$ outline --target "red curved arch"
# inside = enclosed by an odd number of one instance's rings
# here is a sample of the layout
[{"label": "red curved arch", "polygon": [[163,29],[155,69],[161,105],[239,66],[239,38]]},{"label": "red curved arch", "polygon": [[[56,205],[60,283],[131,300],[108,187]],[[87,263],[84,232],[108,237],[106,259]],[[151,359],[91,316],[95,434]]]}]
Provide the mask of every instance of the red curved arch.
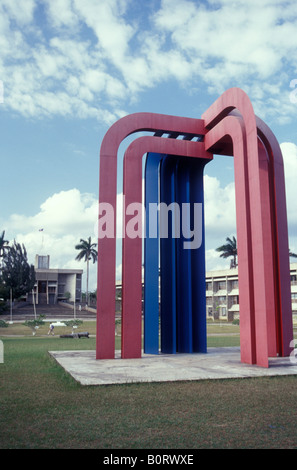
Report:
[{"label": "red curved arch", "polygon": [[[200,119],[187,118],[150,113],[136,113],[124,117],[112,125],[106,133],[101,145],[100,154],[99,195],[99,201],[109,204],[114,208],[114,219],[113,224],[116,228],[117,171],[117,157],[118,149],[122,141],[128,136],[134,133],[142,131],[151,131],[176,132],[197,135],[205,135],[204,122]],[[115,339],[114,335],[115,327],[115,276],[116,254],[116,242],[115,238],[106,238],[98,239],[98,257],[97,280],[98,301],[97,302],[97,328],[96,357],[102,359],[114,358],[115,350]]]},{"label": "red curved arch", "polygon": [[[205,123],[210,133],[217,128],[224,133],[221,123],[225,121],[228,114],[235,119],[241,119],[245,130],[245,137],[238,130],[236,139],[242,139],[243,152],[246,156],[246,189],[250,207],[249,212],[247,238],[250,232],[250,257],[247,262],[253,278],[254,312],[254,350],[250,356],[251,361],[263,366],[268,366],[268,356],[288,355],[290,350],[290,340],[292,336],[290,295],[288,295],[289,258],[284,183],[282,157],[278,143],[269,128],[255,116],[249,98],[242,90],[235,88],[226,91],[204,114]],[[241,185],[243,181],[238,178],[238,184],[235,178],[235,185]],[[245,237],[239,229],[239,238]],[[285,261],[280,260],[280,253],[284,256]],[[205,139],[209,140],[207,133]]]}]

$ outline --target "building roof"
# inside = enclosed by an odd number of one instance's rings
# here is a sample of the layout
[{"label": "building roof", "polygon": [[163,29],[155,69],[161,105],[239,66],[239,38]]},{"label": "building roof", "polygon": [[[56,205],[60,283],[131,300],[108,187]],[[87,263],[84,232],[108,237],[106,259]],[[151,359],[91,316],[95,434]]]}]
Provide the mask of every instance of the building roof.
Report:
[{"label": "building roof", "polygon": [[48,273],[67,274],[82,274],[84,270],[80,269],[68,269],[52,268],[44,269],[38,268],[34,270],[37,273]]},{"label": "building roof", "polygon": [[[237,268],[227,269],[218,270],[208,271],[206,273],[206,277],[224,277],[229,276],[227,277],[233,276],[238,277],[238,268],[236,267]],[[294,271],[297,270],[297,263],[291,263],[290,266],[290,271]]]}]

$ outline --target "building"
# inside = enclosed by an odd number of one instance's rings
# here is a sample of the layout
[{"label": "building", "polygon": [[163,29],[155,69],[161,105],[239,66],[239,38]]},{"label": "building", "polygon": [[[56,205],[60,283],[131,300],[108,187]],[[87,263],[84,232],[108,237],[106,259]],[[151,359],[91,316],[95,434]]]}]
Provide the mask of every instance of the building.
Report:
[{"label": "building", "polygon": [[[206,272],[206,318],[212,320],[231,321],[239,319],[240,310],[239,301],[238,274],[238,268],[232,268],[232,269],[213,271]],[[297,263],[290,264],[291,284],[291,292],[293,319],[294,323],[297,323]],[[117,281],[116,286],[117,312],[119,313],[121,309],[121,293],[122,285],[121,281]],[[142,288],[144,288],[144,284],[142,284]]]},{"label": "building", "polygon": [[[238,269],[236,268],[218,271],[211,271],[206,273],[206,311],[207,319],[232,321],[235,319],[239,319],[240,309],[240,303],[238,285]],[[290,264],[291,284],[291,294],[293,319],[296,323],[297,319],[297,263]]]},{"label": "building", "polygon": [[206,272],[206,313],[207,319],[217,320],[216,319],[231,321],[235,319],[239,319],[239,300],[238,277],[238,271],[237,267],[232,269]]},{"label": "building", "polygon": [[[83,270],[75,269],[49,269],[50,259],[49,255],[45,256],[36,255],[35,260],[35,266],[36,282],[34,288],[34,299],[36,304],[55,304],[59,301],[65,301],[65,300],[81,302],[81,295],[82,297],[81,287]],[[28,295],[28,300],[32,302],[32,294]]]}]

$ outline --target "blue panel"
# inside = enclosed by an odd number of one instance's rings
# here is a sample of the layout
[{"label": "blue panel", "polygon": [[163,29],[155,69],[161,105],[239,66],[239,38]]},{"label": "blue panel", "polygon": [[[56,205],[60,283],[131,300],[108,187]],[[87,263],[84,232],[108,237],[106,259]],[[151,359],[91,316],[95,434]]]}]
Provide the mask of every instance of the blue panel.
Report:
[{"label": "blue panel", "polygon": [[159,242],[158,217],[151,218],[153,214],[150,210],[150,205],[154,204],[158,205],[159,193],[159,166],[162,155],[153,153],[149,153],[146,158],[145,173],[145,199],[146,221],[146,235],[144,243],[144,352],[150,354],[159,354]]},{"label": "blue panel", "polygon": [[[161,281],[161,351],[164,353],[176,353],[176,238],[171,237],[174,235],[172,228],[172,216],[171,211],[168,211],[168,236],[166,239],[164,233],[160,233]],[[169,156],[162,160],[160,171],[160,201],[168,206],[175,201],[175,184],[176,158]]]},{"label": "blue panel", "polygon": [[189,158],[180,158],[178,161],[177,170],[176,193],[176,199],[180,208],[180,237],[177,241],[177,330],[177,352],[190,353],[193,351],[192,344],[192,294],[191,271],[191,250],[184,248],[185,236],[183,227],[188,226],[190,230],[190,212],[185,210],[190,208],[191,201],[190,196],[190,181]]},{"label": "blue panel", "polygon": [[[158,354],[159,350],[159,260],[160,262],[161,295],[160,306],[161,328],[161,352],[166,353],[180,353],[207,352],[206,315],[205,275],[204,205],[203,192],[203,170],[206,163],[204,159],[198,159],[163,155],[149,153],[146,160],[145,179],[146,228],[144,260],[145,265],[144,318],[144,349],[146,353]],[[164,225],[157,223],[157,206],[159,202],[164,203],[168,209],[171,203],[177,203],[180,211],[173,217],[171,210],[165,211],[162,216],[168,231],[164,230]],[[178,222],[178,234],[171,225],[175,216]],[[151,212],[150,205],[155,203],[155,211]],[[185,213],[185,208],[190,209],[189,213]]]},{"label": "blue panel", "polygon": [[205,244],[204,221],[203,171],[206,162],[203,160],[193,159],[189,164],[191,179],[191,199],[192,203],[202,203],[202,216],[195,224],[199,223],[199,227],[195,227],[195,230],[199,229],[202,236],[201,246],[199,248],[191,250],[192,262],[192,290],[193,340],[193,352],[207,353],[206,302],[205,269]]}]

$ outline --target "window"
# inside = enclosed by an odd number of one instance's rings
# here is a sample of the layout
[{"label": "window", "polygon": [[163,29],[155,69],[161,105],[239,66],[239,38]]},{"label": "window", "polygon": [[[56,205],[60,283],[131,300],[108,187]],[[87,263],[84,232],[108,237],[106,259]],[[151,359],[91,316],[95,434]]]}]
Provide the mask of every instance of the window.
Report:
[{"label": "window", "polygon": [[231,305],[239,304],[239,296],[235,295],[234,296],[230,296],[230,301]]},{"label": "window", "polygon": [[38,268],[41,269],[49,269],[49,256],[38,256]]},{"label": "window", "polygon": [[43,294],[45,294],[47,290],[47,282],[45,281],[39,281],[38,286],[38,293]]},{"label": "window", "polygon": [[65,291],[65,285],[61,284],[58,286],[58,293],[59,295],[63,295]]},{"label": "window", "polygon": [[226,316],[226,307],[221,307],[221,316]]},{"label": "window", "polygon": [[225,290],[226,288],[226,281],[218,281],[218,290]]},{"label": "window", "polygon": [[231,282],[231,290],[236,289],[238,289],[238,280],[233,280],[229,281]]}]

